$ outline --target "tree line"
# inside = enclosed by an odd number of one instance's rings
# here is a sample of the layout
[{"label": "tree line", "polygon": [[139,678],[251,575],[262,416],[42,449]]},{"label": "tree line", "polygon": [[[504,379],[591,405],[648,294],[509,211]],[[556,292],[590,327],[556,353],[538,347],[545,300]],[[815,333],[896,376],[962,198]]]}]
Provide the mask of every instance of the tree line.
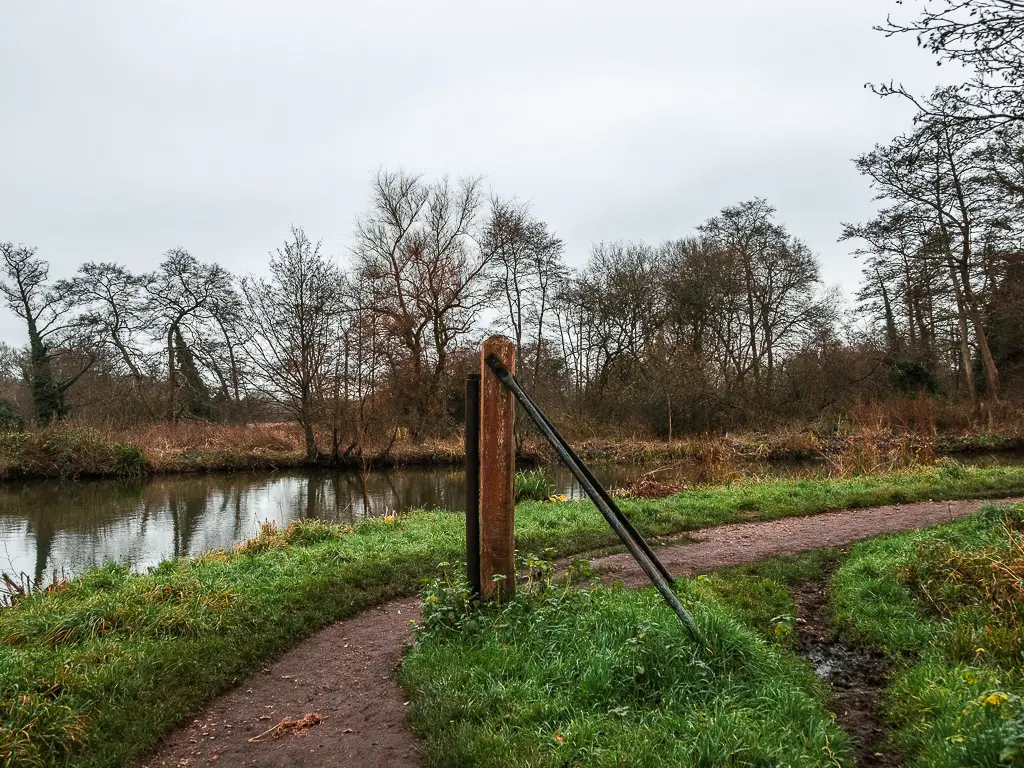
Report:
[{"label": "tree line", "polygon": [[864,280],[858,297],[863,311],[879,325],[889,365],[905,383],[938,392],[953,373],[958,388],[975,404],[981,396],[999,400],[1007,376],[1017,377],[1024,362],[1024,4],[1018,0],[918,0],[919,15],[908,21],[890,20],[878,29],[888,35],[911,35],[941,63],[964,65],[967,80],[921,97],[894,83],[871,86],[879,95],[905,98],[917,109],[910,130],[854,159],[857,169],[869,180],[881,210],[867,222],[845,225],[843,237],[857,243],[857,253],[864,258]]},{"label": "tree line", "polygon": [[357,220],[353,247],[342,265],[297,226],[272,254],[264,276],[237,276],[180,248],[169,250],[155,272],[137,273],[117,263],[85,262],[72,277],[51,281],[46,261],[30,246],[0,243],[3,299],[26,326],[27,347],[0,349],[0,375],[6,400],[0,418],[46,425],[68,417],[121,427],[151,421],[289,419],[301,426],[309,457],[361,452],[367,441],[406,432],[414,438],[449,434],[461,421],[463,377],[478,366],[478,341],[489,332],[504,332],[516,342],[519,376],[543,403],[583,430],[656,434],[758,427],[835,416],[860,401],[923,393],[958,398],[974,405],[1011,395],[1024,372],[1024,103],[1021,97],[1021,14],[1018,0],[922,1],[919,20],[879,27],[888,35],[912,33],[941,59],[970,63],[972,80],[919,98],[898,85],[873,86],[880,94],[911,99],[918,111],[910,130],[854,160],[881,201],[877,216],[842,229],[863,262],[863,281],[853,309],[823,285],[816,253],[780,221],[770,203],[758,197],[726,207],[682,239],[658,243],[597,242],[582,267],[569,267],[558,235],[527,204],[485,192],[481,178],[429,179],[400,170],[377,173],[367,212]]}]

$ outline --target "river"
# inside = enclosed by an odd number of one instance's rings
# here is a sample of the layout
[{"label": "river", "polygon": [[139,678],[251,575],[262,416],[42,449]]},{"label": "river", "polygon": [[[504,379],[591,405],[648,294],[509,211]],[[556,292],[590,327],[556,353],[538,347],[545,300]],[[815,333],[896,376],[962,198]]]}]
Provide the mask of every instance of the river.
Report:
[{"label": "river", "polygon": [[[302,472],[203,474],[157,476],[139,481],[94,480],[73,482],[41,481],[0,484],[0,571],[37,583],[74,575],[91,566],[112,560],[143,569],[168,558],[191,555],[233,544],[255,535],[262,521],[273,521],[283,527],[294,519],[313,518],[349,524],[366,517],[420,508],[464,510],[464,477],[460,468],[405,469],[365,474],[350,472]],[[766,476],[821,475],[825,470],[820,464],[764,463],[742,468],[742,473]],[[651,467],[600,463],[593,466],[596,475],[609,489],[624,486]],[[576,497],[580,491],[566,469],[548,468],[556,492]],[[707,479],[684,467],[662,475],[658,479],[691,482]],[[974,457],[969,463],[1021,463],[1021,456]]]}]

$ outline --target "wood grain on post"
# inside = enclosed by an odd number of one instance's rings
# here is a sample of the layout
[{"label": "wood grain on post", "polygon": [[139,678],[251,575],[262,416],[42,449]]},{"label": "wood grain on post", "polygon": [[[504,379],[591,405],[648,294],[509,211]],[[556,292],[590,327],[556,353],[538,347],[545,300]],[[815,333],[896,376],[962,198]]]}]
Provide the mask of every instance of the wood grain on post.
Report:
[{"label": "wood grain on post", "polygon": [[[513,394],[504,387],[485,362],[488,354],[495,354],[514,375],[515,369],[515,344],[505,336],[493,336],[484,342],[481,355],[482,386],[481,391],[480,478],[480,566],[482,596],[510,598],[514,594],[515,582],[514,541],[514,465],[515,453],[514,430],[515,403]],[[495,576],[505,577],[495,580]]]}]

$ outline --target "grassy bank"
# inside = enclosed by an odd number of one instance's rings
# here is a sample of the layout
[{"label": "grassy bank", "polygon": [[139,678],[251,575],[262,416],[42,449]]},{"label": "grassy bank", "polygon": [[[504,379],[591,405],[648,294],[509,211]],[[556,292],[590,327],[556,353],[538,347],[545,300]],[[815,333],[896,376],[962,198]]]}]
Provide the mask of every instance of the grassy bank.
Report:
[{"label": "grassy bank", "polygon": [[[118,765],[150,748],[164,731],[256,665],[276,655],[320,627],[396,595],[412,593],[438,562],[462,559],[463,518],[444,512],[423,512],[401,517],[370,520],[351,530],[312,522],[295,523],[284,532],[270,530],[232,553],[215,552],[193,560],[172,560],[141,576],[115,565],[96,569],[57,590],[33,595],[0,612],[0,759],[13,766]],[[789,480],[704,489],[655,501],[631,500],[622,505],[647,535],[669,534],[722,523],[810,514],[824,510],[928,499],[1007,496],[1024,493],[1024,468],[967,469],[954,464],[943,467],[843,480]],[[615,542],[603,519],[589,503],[532,503],[517,507],[516,533],[519,550],[562,557]]]},{"label": "grassy bank", "polygon": [[621,589],[550,589],[520,594],[512,603],[465,611],[459,587],[441,582],[427,593],[419,639],[403,661],[399,678],[413,701],[412,723],[424,738],[424,755],[429,766],[510,766],[719,766],[742,765],[834,766],[847,755],[846,739],[832,721],[809,671],[791,655],[761,641],[705,582],[691,580],[680,582],[681,599],[689,605],[712,653],[692,642],[675,617],[652,589],[629,593]]},{"label": "grassy bank", "polygon": [[857,545],[832,582],[832,602],[837,621],[854,639],[880,648],[893,658],[896,669],[886,694],[885,711],[891,726],[890,744],[910,766],[930,767],[1024,765],[1024,505],[987,509],[978,515],[928,531],[904,534]]},{"label": "grassy bank", "polygon": [[[294,425],[283,423],[236,425],[184,422],[176,425],[157,424],[126,431],[105,431],[69,423],[26,432],[0,432],[0,479],[40,477],[120,476],[140,474],[270,470],[325,466],[353,469],[405,466],[455,466],[464,462],[462,437],[412,442],[402,437],[381,440],[365,448],[365,461],[351,452],[334,458],[329,452],[314,462],[305,459],[303,437]],[[879,428],[843,428],[827,432],[793,430],[762,434],[686,437],[669,442],[628,437],[601,439],[590,438],[573,441],[578,453],[587,461],[623,462],[661,466],[683,462],[705,481],[720,482],[747,474],[753,462],[818,460],[829,473],[838,476],[888,471],[933,463],[935,456],[1024,450],[1024,431],[1008,422],[995,431],[975,431],[943,434]],[[540,437],[530,436],[520,446],[520,459],[533,464],[556,460],[553,452]],[[320,445],[329,445],[328,436],[321,436]]]}]

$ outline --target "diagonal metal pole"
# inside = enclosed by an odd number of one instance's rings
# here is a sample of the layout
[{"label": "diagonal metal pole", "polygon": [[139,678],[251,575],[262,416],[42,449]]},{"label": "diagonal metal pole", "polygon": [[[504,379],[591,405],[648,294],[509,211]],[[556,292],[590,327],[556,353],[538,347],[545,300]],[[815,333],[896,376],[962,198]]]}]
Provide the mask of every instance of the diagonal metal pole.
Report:
[{"label": "diagonal metal pole", "polygon": [[560,443],[570,458],[596,489],[612,512],[666,580],[670,583],[675,579],[643,537],[593,474],[590,469],[579,457],[568,442],[558,431],[554,424],[549,420],[530,395],[520,387],[522,398],[529,402],[538,415],[543,419],[548,429]]},{"label": "diagonal metal pole", "polygon": [[514,377],[496,356],[490,354],[485,361],[504,386],[510,390],[547,439],[623,543],[657,589],[667,604],[671,607],[688,631],[692,639],[701,644],[704,642],[702,634],[665,579],[607,503],[603,494],[598,491],[599,484],[591,481],[589,473],[582,471],[578,462],[573,460],[571,453],[552,429],[550,424],[530,398],[524,392]]}]

